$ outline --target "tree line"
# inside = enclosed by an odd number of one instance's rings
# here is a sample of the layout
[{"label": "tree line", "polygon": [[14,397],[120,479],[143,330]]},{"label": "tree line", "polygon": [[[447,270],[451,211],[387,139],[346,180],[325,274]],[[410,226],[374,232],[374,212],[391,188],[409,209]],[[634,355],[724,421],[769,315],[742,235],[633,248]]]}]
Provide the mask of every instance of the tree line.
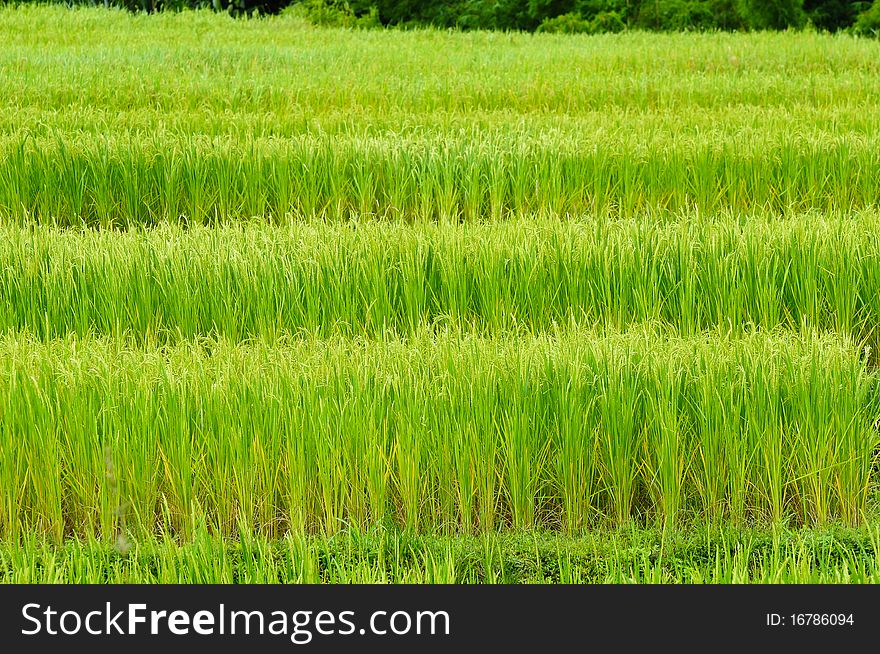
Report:
[{"label": "tree line", "polygon": [[[488,30],[588,33],[614,32],[632,29],[660,31],[711,30],[737,31],[799,29],[811,26],[816,29],[831,32],[844,30],[867,35],[880,34],[880,0],[728,0],[59,0],[67,4],[92,4],[124,7],[134,11],[179,10],[189,8],[206,8],[240,15],[288,13],[299,14],[315,24],[348,27],[411,27],[432,26],[465,30],[483,29]],[[31,0],[0,0],[0,4],[23,4]]]}]

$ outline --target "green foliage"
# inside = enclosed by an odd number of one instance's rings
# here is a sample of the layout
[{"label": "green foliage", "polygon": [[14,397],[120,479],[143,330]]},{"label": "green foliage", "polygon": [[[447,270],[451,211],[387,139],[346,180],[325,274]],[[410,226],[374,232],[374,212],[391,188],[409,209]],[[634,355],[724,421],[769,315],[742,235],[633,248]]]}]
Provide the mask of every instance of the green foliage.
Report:
[{"label": "green foliage", "polygon": [[594,15],[591,20],[591,29],[593,33],[616,33],[624,31],[627,27],[625,22],[619,13],[615,11],[609,11],[605,12],[600,12]]},{"label": "green foliage", "polygon": [[721,30],[729,30],[740,31],[747,28],[749,22],[745,19],[741,9],[740,0],[707,0],[706,5],[710,14],[713,18],[711,28]]},{"label": "green foliage", "polygon": [[742,13],[747,26],[753,29],[764,30],[770,29],[777,30],[803,27],[806,21],[806,15],[804,11],[804,0],[739,0]]},{"label": "green foliage", "polygon": [[222,11],[237,16],[245,16],[259,14],[277,14],[290,0],[55,0],[59,3],[71,5],[102,5],[106,7],[120,7],[136,12],[181,11],[187,9],[211,9],[218,12]]},{"label": "green foliage", "polygon": [[575,4],[574,0],[528,0],[528,6],[529,12],[534,19],[543,21],[544,20],[572,12]]},{"label": "green foliage", "polygon": [[[369,14],[371,10],[375,9],[379,18],[383,24],[397,25],[410,23],[421,19],[421,15],[426,5],[443,3],[425,3],[418,0],[350,0],[350,6],[354,12],[359,15]],[[336,0],[324,0],[328,2],[336,2]]]},{"label": "green foliage", "polygon": [[281,13],[284,15],[299,16],[304,18],[316,26],[331,27],[358,28],[363,29],[382,27],[376,8],[372,7],[365,13],[361,15],[356,14],[349,3],[342,0],[305,0],[289,6]]},{"label": "green foliage", "polygon": [[[619,47],[583,39],[557,39],[552,48],[526,35],[454,34],[432,31],[368,33],[357,29],[333,34],[335,48],[328,48],[326,33],[277,17],[246,27],[207,12],[163,16],[133,33],[130,50],[109,50],[91,36],[95,22],[108,33],[127,35],[136,19],[122,12],[39,10],[46,39],[65,39],[81,48],[62,61],[24,36],[33,17],[24,10],[5,14],[9,44],[24,53],[20,75],[0,77],[0,97],[9,99],[0,117],[0,216],[7,220],[48,224],[132,227],[168,222],[213,224],[257,217],[278,223],[293,219],[347,221],[356,216],[413,222],[502,220],[516,215],[617,217],[643,215],[766,213],[792,215],[820,211],[835,215],[874,206],[880,193],[880,149],[875,125],[861,108],[880,92],[872,42],[832,39],[816,34],[755,34],[726,41],[720,37],[629,35]],[[167,32],[175,35],[163,56],[149,45]],[[186,26],[194,21],[223,45],[207,43]],[[114,57],[115,66],[95,71],[96,56]],[[176,82],[196,68],[200,73],[193,85]],[[641,81],[607,72],[619,68],[632,71]]]},{"label": "green foliage", "polygon": [[453,0],[449,2],[431,3],[421,8],[417,20],[422,23],[447,28],[454,28],[464,30],[533,30],[538,23],[531,15],[526,4],[520,0],[499,0],[495,2],[488,2],[484,0]]},{"label": "green foliage", "polygon": [[576,13],[569,13],[556,16],[552,18],[545,18],[538,27],[537,31],[542,32],[568,34],[593,33],[593,24]]},{"label": "green foliage", "polygon": [[698,0],[650,0],[642,3],[635,25],[644,29],[651,29],[661,31],[678,31],[690,29],[709,29],[715,26],[715,17],[708,3]]},{"label": "green foliage", "polygon": [[668,134],[647,135],[638,143],[639,130],[597,141],[567,128],[550,147],[518,127],[499,128],[476,147],[467,132],[412,135],[410,146],[391,136],[296,134],[282,141],[244,136],[236,141],[183,138],[168,132],[144,136],[120,130],[112,140],[99,135],[78,135],[75,141],[16,134],[0,140],[0,216],[68,225],[137,226],[169,221],[208,224],[258,217],[280,222],[291,217],[343,221],[357,215],[425,222],[506,217],[517,214],[572,215],[591,213],[614,216],[648,212],[678,213],[693,208],[709,213],[754,210],[795,213],[816,209],[837,212],[871,207],[877,200],[878,178],[857,173],[878,166],[877,137],[849,144],[757,138],[746,144],[729,135],[697,146]]},{"label": "green foliage", "polygon": [[859,15],[854,27],[855,33],[867,36],[876,36],[880,35],[880,1],[876,0],[869,8]]},{"label": "green foliage", "polygon": [[576,13],[568,13],[544,19],[536,31],[540,32],[570,34],[593,34],[611,32],[620,32],[626,29],[626,25],[618,14],[613,12],[601,12],[594,15],[589,20]]},{"label": "green foliage", "polygon": [[801,27],[805,24],[806,16],[802,7],[802,0],[645,0],[639,4],[639,10],[635,18],[635,25],[643,29],[663,31],[704,30],[721,29],[729,30],[752,29],[785,29],[791,27]]},{"label": "green foliage", "polygon": [[[868,3],[858,0],[527,0],[450,0],[443,2],[421,2],[417,0],[106,0],[105,5],[125,7],[130,10],[150,12],[191,8],[208,8],[237,15],[274,14],[285,8],[298,7],[293,12],[321,26],[370,27],[380,24],[388,26],[413,27],[430,25],[465,30],[533,31],[544,25],[540,30],[570,33],[596,33],[621,31],[626,27],[661,31],[702,30],[781,29],[802,27],[807,20],[820,29],[834,31],[852,26],[859,11]],[[101,4],[100,0],[55,0],[69,4]]]},{"label": "green foliage", "polygon": [[[285,333],[379,337],[390,332],[406,337],[427,325],[444,324],[491,334],[517,328],[540,332],[562,323],[623,327],[653,321],[687,333],[724,327],[733,313],[746,323],[766,330],[807,328],[839,332],[877,348],[880,307],[869,298],[880,297],[880,245],[872,238],[880,228],[880,216],[873,213],[828,217],[814,213],[787,218],[751,216],[741,225],[738,214],[707,220],[681,214],[656,222],[649,215],[631,219],[571,218],[565,222],[536,216],[507,217],[496,224],[385,224],[362,217],[353,223],[270,225],[249,223],[207,227],[165,225],[121,233],[110,230],[65,230],[36,225],[0,227],[0,331],[27,332],[46,340],[101,332],[143,341],[158,337],[164,343],[216,334],[232,339],[272,338]],[[735,272],[739,286],[724,282]],[[535,296],[534,288],[548,289],[545,295]]]},{"label": "green foliage", "polygon": [[600,14],[617,14],[625,24],[629,24],[632,20],[637,12],[638,7],[640,3],[635,0],[577,0],[575,3],[575,11],[587,19],[591,19]]},{"label": "green foliage", "polygon": [[862,6],[869,3],[858,0],[805,0],[804,9],[811,23],[819,29],[834,32],[852,26]]}]

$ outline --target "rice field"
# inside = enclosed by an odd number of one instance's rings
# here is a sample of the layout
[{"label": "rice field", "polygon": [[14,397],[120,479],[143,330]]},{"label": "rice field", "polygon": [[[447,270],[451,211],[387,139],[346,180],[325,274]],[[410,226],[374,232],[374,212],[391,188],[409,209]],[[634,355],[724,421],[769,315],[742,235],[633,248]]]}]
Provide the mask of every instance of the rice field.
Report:
[{"label": "rice field", "polygon": [[21,7],[0,9],[0,582],[592,583],[873,582],[880,580],[878,521],[880,297],[880,41],[811,33],[563,35],[324,29],[287,17],[240,20],[205,12],[134,15],[115,10]]}]

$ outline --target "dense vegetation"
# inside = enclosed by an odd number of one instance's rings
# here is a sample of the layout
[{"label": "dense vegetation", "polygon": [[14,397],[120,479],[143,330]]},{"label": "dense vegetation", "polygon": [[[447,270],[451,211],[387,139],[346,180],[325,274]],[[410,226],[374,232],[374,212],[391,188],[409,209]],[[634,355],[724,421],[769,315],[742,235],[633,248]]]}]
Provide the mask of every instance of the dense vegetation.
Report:
[{"label": "dense vegetation", "polygon": [[187,8],[205,8],[237,14],[274,13],[285,10],[300,14],[317,24],[354,27],[403,26],[407,27],[426,26],[463,29],[541,31],[576,33],[614,32],[629,29],[667,31],[690,30],[776,30],[811,26],[826,31],[850,30],[863,34],[872,34],[880,30],[880,2],[868,0],[422,0],[62,0],[68,4],[88,4],[125,7],[135,11],[181,10]]},{"label": "dense vegetation", "polygon": [[290,14],[242,21],[217,12],[130,13],[99,8],[19,7],[0,9],[0,154],[0,579],[8,581],[875,581],[880,579],[877,493],[880,401],[880,159],[875,107],[880,91],[880,41],[814,32],[566,35],[521,33],[327,29]]}]

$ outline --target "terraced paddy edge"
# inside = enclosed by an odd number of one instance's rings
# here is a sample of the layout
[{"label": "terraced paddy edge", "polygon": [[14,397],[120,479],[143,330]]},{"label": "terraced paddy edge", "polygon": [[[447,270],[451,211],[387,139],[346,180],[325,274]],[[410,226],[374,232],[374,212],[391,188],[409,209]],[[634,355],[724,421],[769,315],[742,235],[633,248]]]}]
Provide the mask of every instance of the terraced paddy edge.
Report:
[{"label": "terraced paddy edge", "polygon": [[733,338],[718,334],[679,338],[648,329],[613,335],[573,331],[529,337],[420,334],[404,340],[298,339],[275,345],[208,340],[140,350],[108,339],[41,341],[6,335],[0,342],[0,438],[17,446],[0,452],[0,531],[5,539],[110,536],[121,528],[138,533],[169,532],[188,540],[201,524],[222,535],[334,532],[386,523],[418,532],[455,534],[504,530],[556,529],[573,533],[598,525],[703,523],[724,519],[733,524],[862,524],[869,519],[878,436],[871,423],[877,411],[875,384],[850,341],[836,337],[761,333]]},{"label": "terraced paddy edge", "polygon": [[538,332],[566,324],[601,325],[622,329],[637,322],[660,322],[688,335],[707,329],[780,328],[833,330],[867,346],[872,363],[880,347],[880,217],[874,212],[833,216],[813,212],[784,219],[740,214],[707,218],[687,213],[667,222],[648,217],[612,221],[600,218],[560,221],[527,216],[497,224],[411,225],[364,220],[345,224],[303,223],[275,226],[255,222],[208,228],[172,226],[123,232],[91,229],[67,230],[37,225],[0,227],[0,328],[10,333],[24,331],[42,338],[104,334],[162,343],[212,334],[231,339],[274,338],[293,333],[357,335],[410,334],[430,325],[468,328],[488,334],[509,330]]},{"label": "terraced paddy edge", "polygon": [[61,547],[37,540],[0,544],[0,583],[527,583],[877,583],[880,579],[880,534],[875,527],[855,529],[835,528],[796,531],[716,528],[687,532],[629,528],[622,530],[588,533],[572,539],[555,533],[490,534],[475,536],[420,535],[380,528],[362,532],[354,530],[332,536],[290,536],[273,540],[247,536],[229,541],[200,530],[186,543],[164,536],[129,541],[123,551],[114,543],[93,540],[67,541]]}]

